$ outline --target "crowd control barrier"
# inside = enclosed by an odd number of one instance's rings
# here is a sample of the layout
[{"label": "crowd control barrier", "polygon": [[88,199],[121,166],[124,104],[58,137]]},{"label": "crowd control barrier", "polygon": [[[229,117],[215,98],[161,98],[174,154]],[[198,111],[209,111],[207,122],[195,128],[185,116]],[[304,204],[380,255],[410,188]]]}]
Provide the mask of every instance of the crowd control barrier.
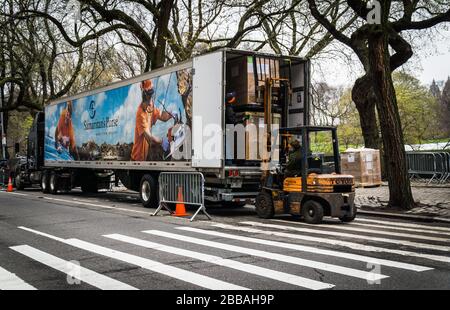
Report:
[{"label": "crowd control barrier", "polygon": [[[204,186],[205,180],[203,174],[199,172],[164,172],[159,175],[159,197],[160,201],[157,210],[151,215],[153,216],[157,215],[163,208],[172,214],[178,216],[183,216],[187,215],[185,212],[184,205],[198,206],[198,208],[190,220],[192,222],[198,214],[199,212],[203,212],[211,221],[211,216],[207,213],[204,201]],[[169,208],[169,204],[176,204],[176,211],[175,213]]]},{"label": "crowd control barrier", "polygon": [[434,182],[442,184],[446,182],[450,179],[450,153],[444,152],[407,152],[407,159],[408,163],[409,171],[411,178],[424,178],[429,179],[428,184]]}]

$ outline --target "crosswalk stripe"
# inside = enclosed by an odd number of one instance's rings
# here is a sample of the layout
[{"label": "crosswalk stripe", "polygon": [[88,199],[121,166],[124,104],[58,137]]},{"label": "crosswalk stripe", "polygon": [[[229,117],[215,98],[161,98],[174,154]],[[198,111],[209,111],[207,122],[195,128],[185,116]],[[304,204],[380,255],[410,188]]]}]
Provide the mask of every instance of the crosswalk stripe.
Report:
[{"label": "crosswalk stripe", "polygon": [[[100,289],[105,290],[138,290],[134,287],[98,273],[52,255],[27,245],[21,245],[19,246],[14,246],[9,248],[13,250],[54,269],[62,272]],[[75,270],[80,272],[77,274],[72,274]]]},{"label": "crosswalk stripe", "polygon": [[372,273],[351,268],[344,267],[326,263],[294,257],[276,253],[252,249],[244,247],[226,244],[192,237],[155,230],[142,231],[146,233],[159,236],[183,241],[210,247],[236,252],[264,258],[308,267],[357,278],[364,279],[366,280],[372,277],[379,279],[387,278],[389,276],[381,275],[375,275]]},{"label": "crosswalk stripe", "polygon": [[305,228],[301,228],[283,225],[266,224],[257,222],[248,221],[244,221],[239,224],[268,228],[273,228],[283,230],[302,232],[326,235],[332,235],[336,237],[345,237],[349,238],[380,242],[406,246],[424,249],[426,249],[449,252],[450,251],[450,247],[444,246],[421,243],[414,242],[397,239],[392,239],[375,237],[367,236],[359,234],[351,234],[339,232],[327,231],[315,229]]},{"label": "crosswalk stripe", "polygon": [[[385,229],[414,232],[430,234],[443,235],[449,236],[450,238],[450,233],[421,229],[411,228],[401,227],[389,226],[373,224],[362,223],[356,222],[354,222],[350,225],[356,225],[365,227],[369,227]],[[445,240],[450,241],[449,237]]]},{"label": "crosswalk stripe", "polygon": [[361,218],[357,218],[355,221],[356,223],[359,222],[373,223],[382,224],[388,226],[400,227],[421,228],[427,229],[427,231],[439,231],[450,232],[450,228],[434,226],[423,225],[417,224],[408,223],[392,221],[384,221],[369,219]]},{"label": "crosswalk stripe", "polygon": [[1,267],[0,268],[0,290],[36,290],[36,288],[29,284],[24,281],[13,273],[12,273]]},{"label": "crosswalk stripe", "polygon": [[50,239],[64,243],[65,241],[65,239],[58,237],[42,232],[29,228],[23,226],[19,226],[18,228],[36,234]]},{"label": "crosswalk stripe", "polygon": [[341,246],[350,248],[355,250],[359,250],[369,252],[381,252],[421,258],[437,261],[441,262],[450,263],[450,257],[430,254],[425,254],[409,251],[402,250],[398,250],[366,245],[352,242],[333,239],[288,233],[283,232],[271,231],[267,231],[259,229],[254,228],[237,226],[225,224],[220,224],[210,223],[214,227],[225,229],[250,233],[255,233],[265,235],[277,236],[282,237],[306,241],[316,242],[326,244]]},{"label": "crosswalk stripe", "polygon": [[434,241],[443,242],[449,242],[450,240],[449,238],[444,238],[428,236],[415,235],[408,233],[401,233],[395,232],[361,228],[344,224],[337,224],[333,225],[325,224],[319,224],[313,225],[305,223],[291,221],[287,221],[274,219],[273,222],[289,223],[289,224],[305,226],[319,228],[326,228],[340,230],[360,232],[374,234],[393,236],[400,237],[410,238],[420,240]]},{"label": "crosswalk stripe", "polygon": [[199,286],[205,288],[215,290],[248,290],[248,288],[236,285],[192,272],[160,263],[149,259],[126,253],[118,251],[105,247],[97,245],[77,239],[63,239],[32,229],[21,226],[19,228],[39,235],[48,237],[54,240],[60,241],[68,245],[87,251],[128,263],[149,270]]},{"label": "crosswalk stripe", "polygon": [[402,269],[420,272],[432,270],[433,268],[412,264],[366,256],[342,252],[330,250],[318,249],[320,248],[306,246],[290,243],[281,242],[242,236],[230,234],[209,230],[200,229],[191,227],[176,227],[176,229],[213,236],[220,237],[247,242],[276,247],[323,255],[338,257],[358,261]]},{"label": "crosswalk stripe", "polygon": [[216,290],[242,290],[246,288],[209,277],[175,267],[167,265],[148,259],[123,252],[118,251],[108,248],[96,245],[91,243],[76,239],[68,239],[67,244],[101,255],[129,263],[159,273],[199,286],[209,289]]},{"label": "crosswalk stripe", "polygon": [[164,252],[187,257],[226,267],[267,278],[294,285],[314,290],[327,289],[334,287],[334,285],[294,275],[248,264],[229,259],[225,259],[221,257],[197,252],[174,247],[168,246],[162,244],[118,234],[112,234],[110,235],[105,235],[105,237],[152,249]]}]

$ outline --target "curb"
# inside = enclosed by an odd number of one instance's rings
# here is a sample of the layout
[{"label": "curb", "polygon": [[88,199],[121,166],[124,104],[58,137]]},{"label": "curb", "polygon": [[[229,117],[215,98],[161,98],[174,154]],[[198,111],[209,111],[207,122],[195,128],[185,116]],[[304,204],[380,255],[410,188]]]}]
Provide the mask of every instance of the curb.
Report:
[{"label": "curb", "polygon": [[371,211],[367,211],[358,209],[357,214],[367,215],[372,216],[379,216],[391,218],[394,218],[410,220],[414,220],[426,222],[438,222],[450,224],[450,218],[446,218],[429,216],[414,215],[404,214],[398,214],[386,212]]}]

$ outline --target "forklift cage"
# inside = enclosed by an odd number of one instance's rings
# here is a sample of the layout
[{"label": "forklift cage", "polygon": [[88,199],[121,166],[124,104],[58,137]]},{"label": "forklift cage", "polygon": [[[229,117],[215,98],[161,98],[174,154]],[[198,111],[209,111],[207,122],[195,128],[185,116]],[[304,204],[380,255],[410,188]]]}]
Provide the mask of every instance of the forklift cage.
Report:
[{"label": "forklift cage", "polygon": [[[337,128],[332,126],[299,126],[301,127],[284,128],[280,128],[279,132],[281,135],[286,134],[292,134],[301,136],[301,153],[302,167],[305,167],[302,170],[302,191],[307,193],[307,189],[308,163],[308,159],[310,147],[310,143],[309,134],[316,132],[331,132],[332,136],[333,150],[333,157],[334,161],[335,173],[340,174],[341,172],[338,138],[337,137]],[[279,158],[284,158],[284,148],[281,148],[282,156]]]}]

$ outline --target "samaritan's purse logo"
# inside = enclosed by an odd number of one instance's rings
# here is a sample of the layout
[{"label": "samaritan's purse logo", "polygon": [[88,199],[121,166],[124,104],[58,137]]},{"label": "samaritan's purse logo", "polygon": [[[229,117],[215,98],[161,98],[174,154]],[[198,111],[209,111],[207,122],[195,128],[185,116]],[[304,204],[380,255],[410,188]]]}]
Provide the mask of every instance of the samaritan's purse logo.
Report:
[{"label": "samaritan's purse logo", "polygon": [[89,115],[92,120],[94,118],[96,114],[95,106],[95,102],[93,99],[90,103],[89,108]]}]

